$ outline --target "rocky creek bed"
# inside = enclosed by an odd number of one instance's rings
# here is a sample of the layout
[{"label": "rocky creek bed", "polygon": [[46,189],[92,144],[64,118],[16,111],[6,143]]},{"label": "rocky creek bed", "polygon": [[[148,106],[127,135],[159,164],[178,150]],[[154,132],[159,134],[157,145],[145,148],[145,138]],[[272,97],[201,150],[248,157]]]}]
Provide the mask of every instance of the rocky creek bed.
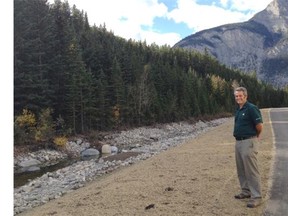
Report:
[{"label": "rocky creek bed", "polygon": [[[126,131],[122,131],[118,133],[110,134],[105,137],[105,144],[113,147],[114,154],[105,156],[99,159],[95,158],[90,160],[80,161],[74,163],[68,166],[52,172],[48,172],[41,176],[28,182],[27,184],[14,189],[14,215],[58,198],[65,194],[84,186],[88,182],[93,180],[118,168],[128,166],[142,160],[147,159],[167,149],[178,145],[189,139],[191,139],[225,122],[229,118],[223,118],[206,122],[200,121],[194,124],[190,124],[185,122],[166,124],[155,127],[142,127]],[[20,167],[34,160],[41,165],[49,163],[55,163],[60,160],[68,157],[66,153],[62,152],[47,150],[43,150],[35,152],[21,155],[14,159],[14,167]],[[76,141],[67,143],[67,149],[74,154],[79,153],[88,148],[90,144],[80,139]],[[29,166],[36,170],[38,166]]]}]

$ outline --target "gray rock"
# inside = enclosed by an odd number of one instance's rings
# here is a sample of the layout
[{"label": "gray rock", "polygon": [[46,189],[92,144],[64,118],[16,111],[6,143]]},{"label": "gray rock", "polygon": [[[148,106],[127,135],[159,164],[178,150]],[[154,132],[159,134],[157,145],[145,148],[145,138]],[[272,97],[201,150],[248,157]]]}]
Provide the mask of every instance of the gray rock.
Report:
[{"label": "gray rock", "polygon": [[82,139],[77,139],[76,144],[79,145],[83,142]]},{"label": "gray rock", "polygon": [[103,145],[101,150],[102,152],[102,154],[111,154],[112,150],[111,152],[111,146],[107,144]]},{"label": "gray rock", "polygon": [[28,167],[40,165],[42,163],[38,160],[34,159],[28,159],[30,160],[22,161],[19,165],[19,166],[24,167]]},{"label": "gray rock", "polygon": [[41,170],[40,169],[40,167],[36,166],[30,166],[32,167],[27,167],[26,171],[29,172],[33,172]]},{"label": "gray rock", "polygon": [[111,146],[111,153],[118,153],[118,148],[115,146]]},{"label": "gray rock", "polygon": [[81,156],[84,157],[95,156],[100,154],[100,152],[96,149],[90,148],[88,149],[87,149],[81,152]]}]

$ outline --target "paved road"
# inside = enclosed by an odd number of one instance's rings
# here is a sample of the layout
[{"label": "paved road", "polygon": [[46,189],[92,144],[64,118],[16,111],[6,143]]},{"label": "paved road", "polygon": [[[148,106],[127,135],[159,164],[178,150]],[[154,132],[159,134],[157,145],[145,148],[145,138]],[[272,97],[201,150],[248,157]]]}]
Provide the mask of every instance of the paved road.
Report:
[{"label": "paved road", "polygon": [[271,119],[274,133],[274,139],[276,150],[274,166],[274,171],[272,179],[271,196],[268,202],[264,215],[267,216],[288,216],[288,108],[273,108],[270,112]]}]

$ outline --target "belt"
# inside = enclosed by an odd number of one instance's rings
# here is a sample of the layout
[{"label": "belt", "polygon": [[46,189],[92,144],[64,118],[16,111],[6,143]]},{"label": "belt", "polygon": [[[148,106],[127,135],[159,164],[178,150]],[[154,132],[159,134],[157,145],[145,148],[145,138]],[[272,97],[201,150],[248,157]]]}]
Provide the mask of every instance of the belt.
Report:
[{"label": "belt", "polygon": [[252,137],[235,137],[235,138],[237,141],[249,139],[255,138],[255,136],[250,136]]}]

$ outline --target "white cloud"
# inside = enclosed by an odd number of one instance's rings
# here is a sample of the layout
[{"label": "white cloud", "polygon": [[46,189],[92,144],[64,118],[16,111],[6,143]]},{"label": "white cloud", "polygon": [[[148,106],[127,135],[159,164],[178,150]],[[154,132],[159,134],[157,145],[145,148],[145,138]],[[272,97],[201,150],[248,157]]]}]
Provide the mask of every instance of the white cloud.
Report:
[{"label": "white cloud", "polygon": [[[71,7],[75,4],[78,9],[86,11],[91,25],[95,24],[97,26],[102,25],[105,23],[107,30],[112,30],[116,36],[117,35],[127,39],[141,40],[142,41],[146,40],[147,44],[155,43],[159,45],[167,44],[172,46],[181,39],[181,32],[173,32],[161,31],[166,28],[163,25],[163,29],[155,29],[153,26],[155,17],[164,18],[168,18],[176,23],[182,23],[186,24],[188,28],[194,31],[198,31],[229,23],[241,22],[250,19],[255,13],[264,9],[273,0],[215,0],[211,0],[211,5],[200,5],[201,0],[177,0],[177,4],[174,2],[170,3],[178,6],[168,13],[168,7],[162,3],[158,3],[158,0],[123,0],[119,1],[113,0],[99,0],[95,1],[87,0],[68,0]],[[50,4],[54,2],[54,0],[49,0]],[[216,1],[222,6],[217,6]],[[141,27],[145,26],[145,30]]]},{"label": "white cloud", "polygon": [[181,34],[175,33],[177,32],[165,33],[160,33],[152,31],[141,31],[140,36],[140,40],[142,41],[146,40],[147,44],[151,44],[154,43],[160,46],[163,45],[168,45],[172,46],[182,39],[180,35]]},{"label": "white cloud", "polygon": [[252,12],[258,11],[258,12],[265,9],[268,5],[268,4],[272,2],[272,0],[230,0],[232,3],[232,9],[236,9],[241,11],[245,11],[249,10],[254,11]]},{"label": "white cloud", "polygon": [[[188,27],[197,32],[198,31],[210,28],[225,24],[241,22],[249,20],[253,15],[257,11],[263,10],[269,3],[272,0],[263,0],[262,4],[259,4],[259,1],[253,0],[220,0],[221,7],[215,5],[217,4],[205,5],[201,5],[195,0],[178,0],[178,7],[169,13],[168,17],[178,23],[182,22],[186,24]],[[232,5],[231,8],[227,8],[229,2]],[[268,2],[267,4],[263,4],[263,2]],[[246,11],[249,10],[249,12]]]},{"label": "white cloud", "polygon": [[227,7],[229,0],[220,0],[220,3],[223,7]]},{"label": "white cloud", "polygon": [[[119,1],[111,0],[104,0],[100,2],[96,2],[85,0],[68,0],[70,7],[72,7],[74,3],[78,9],[82,9],[87,12],[90,25],[94,24],[97,26],[103,25],[105,23],[107,30],[112,30],[115,34],[128,39],[132,38],[133,39],[142,41],[146,40],[147,44],[150,44],[154,42],[159,45],[170,44],[175,44],[175,41],[179,41],[181,38],[179,34],[173,32],[166,34],[161,34],[158,30],[158,32],[153,30],[153,22],[154,18],[159,17],[165,17],[167,13],[168,9],[163,3],[160,3],[156,0],[123,0]],[[149,30],[142,30],[142,26],[144,26]],[[52,3],[52,0],[49,1]]]}]

